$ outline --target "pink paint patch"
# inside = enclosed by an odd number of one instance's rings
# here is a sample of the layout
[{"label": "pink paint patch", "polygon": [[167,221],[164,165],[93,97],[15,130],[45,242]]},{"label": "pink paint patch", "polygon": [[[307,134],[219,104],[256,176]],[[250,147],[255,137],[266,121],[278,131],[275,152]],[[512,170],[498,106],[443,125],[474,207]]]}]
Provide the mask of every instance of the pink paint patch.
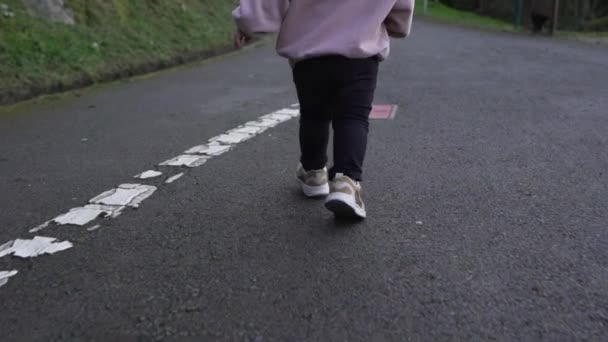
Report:
[{"label": "pink paint patch", "polygon": [[373,105],[372,110],[370,114],[370,119],[384,120],[393,119],[395,117],[398,107],[397,105]]}]

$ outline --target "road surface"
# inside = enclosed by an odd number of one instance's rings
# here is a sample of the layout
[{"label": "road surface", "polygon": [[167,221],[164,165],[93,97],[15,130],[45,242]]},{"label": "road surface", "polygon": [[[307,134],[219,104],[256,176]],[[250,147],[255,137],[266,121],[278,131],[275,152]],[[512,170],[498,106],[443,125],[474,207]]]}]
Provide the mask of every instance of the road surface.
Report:
[{"label": "road surface", "polygon": [[[197,168],[173,171],[187,173],[171,185],[160,179],[137,181],[131,177],[239,125],[297,103],[288,65],[273,53],[271,44],[205,63],[47,99],[0,114],[0,242],[34,237],[28,230],[120,184],[138,182],[158,186],[158,190],[136,210],[126,210],[116,219],[100,219],[85,227],[51,226],[36,234],[73,242],[73,249],[23,260],[8,255],[0,259],[0,270],[18,270],[0,290],[0,341],[90,341],[149,340],[290,341],[607,340],[608,328],[608,48],[521,35],[484,32],[418,21],[409,40],[395,43],[390,59],[383,63],[376,102],[400,105],[395,120],[373,121],[363,187],[369,218],[361,223],[337,222],[319,200],[304,199],[293,180],[298,158],[297,118],[276,126]],[[87,231],[95,223],[101,228]]]}]

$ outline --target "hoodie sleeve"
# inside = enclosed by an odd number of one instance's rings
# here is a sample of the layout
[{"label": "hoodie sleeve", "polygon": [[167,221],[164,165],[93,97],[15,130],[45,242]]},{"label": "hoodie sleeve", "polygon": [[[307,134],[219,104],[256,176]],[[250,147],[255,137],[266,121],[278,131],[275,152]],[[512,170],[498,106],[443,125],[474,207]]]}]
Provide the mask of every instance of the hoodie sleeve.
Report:
[{"label": "hoodie sleeve", "polygon": [[397,0],[393,8],[387,17],[384,23],[390,36],[396,38],[404,38],[408,36],[411,30],[415,4],[415,0]]},{"label": "hoodie sleeve", "polygon": [[238,28],[243,32],[249,35],[253,35],[259,33],[274,33],[280,30],[284,18],[289,7],[290,0],[240,0],[240,6],[235,9],[232,14]]}]

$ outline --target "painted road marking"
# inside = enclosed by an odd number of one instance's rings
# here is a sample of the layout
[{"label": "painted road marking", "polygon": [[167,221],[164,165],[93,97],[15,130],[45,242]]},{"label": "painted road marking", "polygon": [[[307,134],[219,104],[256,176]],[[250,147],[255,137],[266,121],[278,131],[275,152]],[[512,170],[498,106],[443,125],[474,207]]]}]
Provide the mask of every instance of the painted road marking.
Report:
[{"label": "painted road marking", "polygon": [[99,217],[108,216],[112,215],[115,212],[111,210],[106,210],[95,208],[91,208],[86,206],[84,207],[71,209],[69,212],[59,216],[52,221],[55,223],[61,225],[70,225],[83,226],[96,219]]},{"label": "painted road marking", "polygon": [[248,122],[244,125],[247,126],[254,126],[261,127],[272,128],[278,125],[280,122],[274,120],[268,119],[259,119],[261,120]]},{"label": "painted road marking", "polygon": [[109,190],[97,196],[90,200],[90,203],[111,206],[128,206],[137,208],[139,204],[152,195],[157,189],[155,186],[135,184],[121,184],[118,188]]},{"label": "painted road marking", "polygon": [[149,170],[135,176],[134,178],[145,180],[146,179],[155,178],[160,176],[164,173],[157,171],[153,170]]},{"label": "painted road marking", "polygon": [[44,229],[48,227],[52,221],[53,220],[49,220],[29,230],[30,233],[34,233]]},{"label": "painted road marking", "polygon": [[213,138],[209,141],[225,145],[234,145],[245,141],[253,137],[253,135],[244,133],[237,133],[233,132],[231,133],[226,133]]},{"label": "painted road marking", "polygon": [[230,145],[210,145],[206,144],[208,145],[204,145],[194,146],[183,153],[188,154],[199,154],[211,156],[218,156],[229,151],[233,147]]},{"label": "painted road marking", "polygon": [[181,178],[186,173],[180,173],[178,174],[173,176],[169,178],[165,181],[165,184],[170,184]]},{"label": "painted road marking", "polygon": [[287,121],[293,118],[292,116],[285,114],[273,113],[275,114],[269,114],[265,116],[261,117],[261,119],[265,119],[278,121],[280,123]]},{"label": "painted road marking", "polygon": [[[238,144],[248,140],[276,126],[299,116],[299,104],[294,104],[289,107],[262,116],[256,120],[247,122],[218,136],[211,138],[207,144],[192,147],[182,154],[159,164],[161,166],[181,167],[185,166],[192,168],[200,166],[213,157],[219,156],[231,150]],[[146,199],[153,195],[157,189],[155,186],[140,184],[122,184],[91,199],[87,205],[69,210],[70,211],[29,230],[32,234],[48,227],[52,224],[84,226],[101,217],[106,218],[116,218],[128,207],[137,208]],[[0,246],[0,257],[12,255],[19,257],[33,257],[44,254],[52,254],[74,247],[70,241],[56,242],[56,238],[37,236],[30,240],[24,240],[20,239],[12,240]],[[156,170],[147,170],[134,177],[144,180],[157,177],[163,173]],[[18,273],[15,271],[0,271],[0,286],[5,285],[9,278]],[[186,173],[181,173],[166,179],[165,184],[173,183],[182,177]],[[86,229],[91,232],[98,229],[102,226],[98,224]]]},{"label": "painted road marking", "polygon": [[68,241],[56,242],[57,238],[37,236],[32,239],[27,240],[17,239],[13,241],[9,241],[8,243],[3,245],[4,249],[0,253],[0,257],[11,254],[17,257],[24,258],[31,258],[46,254],[53,254],[73,247],[72,243]]},{"label": "painted road marking", "polygon": [[398,111],[398,106],[396,105],[373,105],[372,110],[370,114],[370,119],[382,120],[393,119],[396,115],[397,109]]},{"label": "painted road marking", "polygon": [[159,166],[182,166],[191,167],[191,168],[200,166],[204,164],[209,158],[204,156],[193,155],[187,154],[172,158],[159,164]]},{"label": "painted road marking", "polygon": [[9,278],[17,274],[19,272],[15,270],[11,270],[13,271],[0,271],[0,287],[1,287],[7,283]]},{"label": "painted road marking", "polygon": [[95,225],[91,227],[87,228],[87,231],[91,232],[96,230],[102,227],[100,226],[102,225],[97,224],[99,225]]},{"label": "painted road marking", "polygon": [[243,126],[229,131],[226,133],[235,133],[239,134],[256,135],[262,133],[267,129],[267,127],[259,126]]}]

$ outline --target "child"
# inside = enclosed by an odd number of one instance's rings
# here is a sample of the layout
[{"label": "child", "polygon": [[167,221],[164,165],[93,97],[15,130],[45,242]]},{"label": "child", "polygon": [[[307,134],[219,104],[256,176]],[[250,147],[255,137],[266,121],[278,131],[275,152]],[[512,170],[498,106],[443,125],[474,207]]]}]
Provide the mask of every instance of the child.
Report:
[{"label": "child", "polygon": [[[326,207],[340,217],[366,218],[366,211],[361,196],[362,167],[366,151],[369,120],[376,84],[379,62],[388,56],[390,47],[389,37],[405,38],[410,31],[415,0],[240,0],[240,5],[233,13],[238,29],[235,39],[235,46],[240,47],[260,33],[278,32],[277,52],[288,59],[293,67],[293,76],[300,103],[301,113],[299,134],[301,155],[297,176],[305,195],[309,197],[328,196],[325,203]],[[334,165],[328,172],[326,166],[330,124],[334,131]]]}]

